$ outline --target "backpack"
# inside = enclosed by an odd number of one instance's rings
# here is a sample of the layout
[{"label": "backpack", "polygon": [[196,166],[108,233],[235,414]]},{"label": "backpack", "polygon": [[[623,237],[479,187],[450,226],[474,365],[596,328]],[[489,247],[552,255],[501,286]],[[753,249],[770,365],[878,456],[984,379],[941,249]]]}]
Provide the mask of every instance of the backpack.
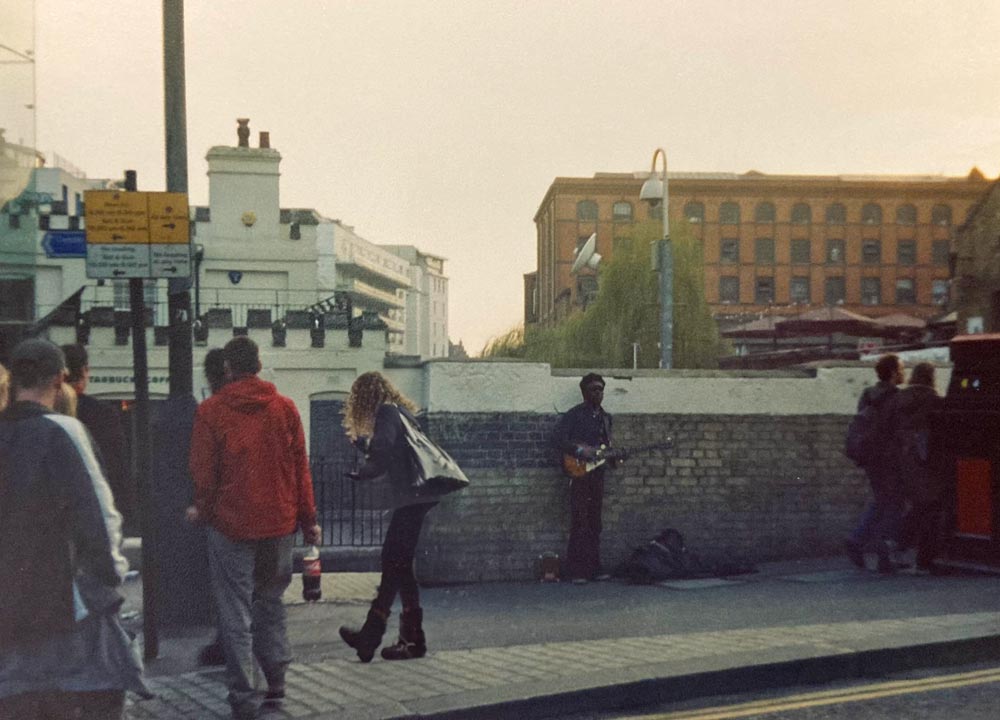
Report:
[{"label": "backpack", "polygon": [[879,407],[881,403],[870,403],[857,412],[850,422],[845,440],[845,455],[857,465],[862,466],[868,465],[876,458],[881,439],[881,420]]}]

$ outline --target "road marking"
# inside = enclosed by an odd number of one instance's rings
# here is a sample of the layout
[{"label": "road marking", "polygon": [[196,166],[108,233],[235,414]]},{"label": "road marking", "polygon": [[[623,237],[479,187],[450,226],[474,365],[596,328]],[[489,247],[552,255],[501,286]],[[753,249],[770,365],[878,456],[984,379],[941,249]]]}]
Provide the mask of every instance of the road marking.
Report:
[{"label": "road marking", "polygon": [[1000,682],[1000,668],[913,680],[893,681],[850,688],[795,695],[728,706],[721,706],[662,714],[632,716],[631,720],[725,720],[842,703],[857,702],[913,693],[928,692],[991,683]]}]

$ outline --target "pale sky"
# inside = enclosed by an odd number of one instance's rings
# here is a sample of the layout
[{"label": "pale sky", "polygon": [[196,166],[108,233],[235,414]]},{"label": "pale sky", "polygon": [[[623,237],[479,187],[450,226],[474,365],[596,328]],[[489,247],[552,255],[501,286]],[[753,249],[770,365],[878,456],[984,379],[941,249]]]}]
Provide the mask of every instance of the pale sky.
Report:
[{"label": "pale sky", "polygon": [[[189,184],[192,203],[207,203],[206,152],[211,145],[235,145],[235,117],[251,117],[252,145],[264,129],[282,155],[281,205],[311,207],[354,226],[361,235],[376,243],[411,244],[448,259],[451,337],[476,353],[489,338],[521,321],[523,273],[536,269],[534,213],[554,177],[646,170],[656,146],[667,148],[671,170],[785,173],[966,173],[975,164],[990,178],[1000,173],[1000,4],[992,0],[794,0],[472,1],[187,0],[186,9]],[[161,4],[158,0],[37,0],[37,146],[58,153],[94,177],[118,177],[125,168],[137,169],[141,190],[164,189]],[[0,44],[30,48],[30,32],[21,32],[29,0],[0,0]],[[0,126],[19,127],[14,77],[23,66],[0,65],[6,107]],[[7,130],[12,141],[31,129]]]}]

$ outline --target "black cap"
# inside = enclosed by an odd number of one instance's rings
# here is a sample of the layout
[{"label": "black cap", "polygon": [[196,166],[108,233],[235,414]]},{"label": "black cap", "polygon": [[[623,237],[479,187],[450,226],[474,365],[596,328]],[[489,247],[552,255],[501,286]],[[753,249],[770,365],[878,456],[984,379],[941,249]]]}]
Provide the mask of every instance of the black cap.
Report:
[{"label": "black cap", "polygon": [[597,382],[603,387],[605,386],[605,382],[602,376],[596,373],[588,373],[580,380],[580,388],[584,389],[592,383]]},{"label": "black cap", "polygon": [[12,384],[18,387],[29,389],[37,388],[54,376],[62,374],[66,369],[64,356],[60,348],[50,341],[38,337],[20,342],[14,349],[10,358],[10,372]]}]

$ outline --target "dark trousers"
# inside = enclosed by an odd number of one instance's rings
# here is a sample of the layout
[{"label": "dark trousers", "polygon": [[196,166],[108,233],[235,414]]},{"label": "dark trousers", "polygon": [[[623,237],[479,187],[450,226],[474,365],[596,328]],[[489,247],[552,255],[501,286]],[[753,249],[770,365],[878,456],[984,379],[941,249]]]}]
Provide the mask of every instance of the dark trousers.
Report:
[{"label": "dark trousers", "polygon": [[382,547],[381,558],[382,572],[378,591],[372,606],[388,615],[398,592],[404,609],[419,608],[419,587],[413,570],[415,553],[425,516],[438,503],[425,503],[401,507],[393,512]]},{"label": "dark trousers", "polygon": [[80,718],[91,720],[120,720],[123,716],[125,692],[121,689],[89,692],[62,692],[54,691],[25,693],[0,699],[0,720],[74,720]]},{"label": "dark trousers", "polygon": [[851,537],[856,544],[865,549],[879,550],[883,540],[896,539],[904,509],[904,499],[894,475],[895,470],[887,466],[877,466],[870,468],[865,468],[871,483],[873,499],[860,520]]},{"label": "dark trousers", "polygon": [[570,578],[591,578],[600,573],[600,534],[602,530],[602,504],[604,484],[604,469],[598,469],[580,478],[571,479],[570,496],[570,506],[571,516],[570,533],[566,555],[566,569]]},{"label": "dark trousers", "polygon": [[900,545],[904,547],[916,547],[917,551],[916,563],[919,568],[928,568],[938,554],[942,534],[943,504],[938,498],[926,501],[915,502],[910,510],[903,519],[900,526],[899,539]]}]

